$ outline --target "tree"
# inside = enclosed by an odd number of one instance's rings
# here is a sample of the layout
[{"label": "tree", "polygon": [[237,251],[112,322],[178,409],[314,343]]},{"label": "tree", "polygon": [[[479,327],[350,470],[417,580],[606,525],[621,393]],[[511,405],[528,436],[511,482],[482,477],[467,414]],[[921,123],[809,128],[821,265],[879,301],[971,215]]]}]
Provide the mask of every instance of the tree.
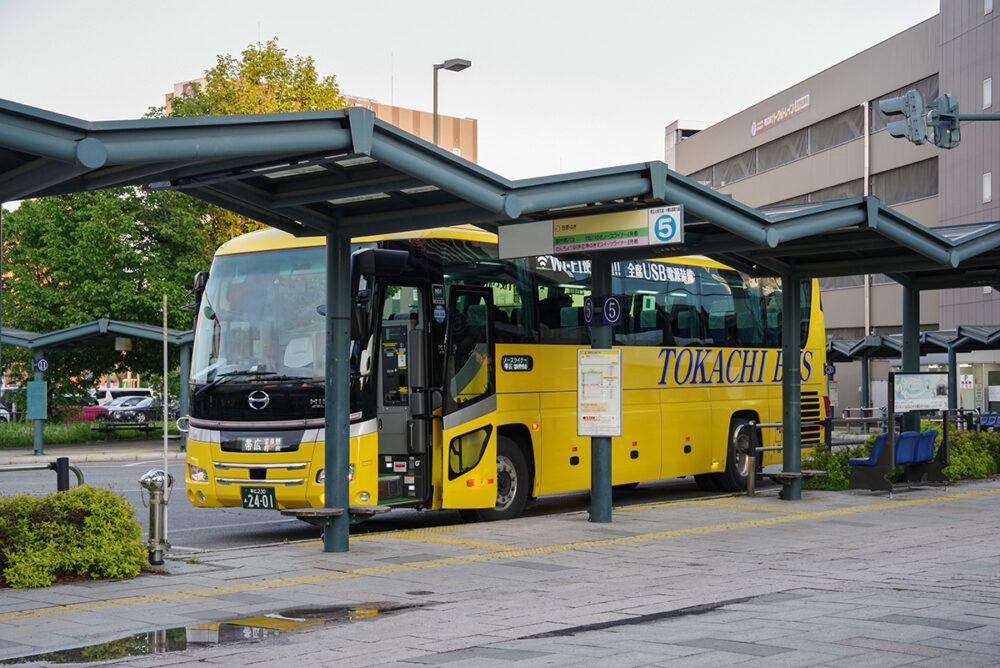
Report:
[{"label": "tree", "polygon": [[[206,71],[206,83],[204,90],[197,82],[193,84],[194,94],[189,97],[180,97],[172,99],[170,117],[183,117],[217,115],[231,115],[340,109],[347,106],[334,76],[319,77],[312,57],[290,57],[285,49],[279,47],[277,37],[263,44],[251,44],[243,51],[239,60],[229,55],[218,55],[216,66]],[[220,208],[206,206],[206,223],[212,240],[218,245],[236,236],[265,226]],[[164,108],[150,110],[150,116],[165,116]]]},{"label": "tree", "polygon": [[[169,326],[180,329],[191,328],[192,313],[178,309],[189,301],[187,295],[195,271],[209,268],[213,249],[206,242],[201,205],[185,195],[171,192],[146,193],[134,187],[25,201],[15,211],[5,212],[3,223],[3,325],[35,332],[47,332],[105,318],[154,324],[162,323],[162,295],[168,294]],[[122,354],[106,344],[62,352],[46,352],[51,368],[46,376],[64,392],[94,384],[81,380],[85,370],[100,373],[127,370],[140,373],[162,373],[162,342],[135,340],[132,351]],[[12,362],[24,372],[30,371],[30,352],[5,347],[2,354],[5,366]]]}]

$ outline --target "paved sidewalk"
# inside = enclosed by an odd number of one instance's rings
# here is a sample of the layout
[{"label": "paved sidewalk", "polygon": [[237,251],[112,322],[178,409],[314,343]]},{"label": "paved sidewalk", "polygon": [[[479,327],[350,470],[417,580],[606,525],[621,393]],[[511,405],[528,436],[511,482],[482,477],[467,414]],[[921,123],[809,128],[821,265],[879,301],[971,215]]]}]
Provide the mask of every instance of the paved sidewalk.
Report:
[{"label": "paved sidewalk", "polygon": [[[139,646],[151,639],[176,651],[117,660],[119,666],[211,664],[226,665],[406,666],[715,665],[818,666],[984,666],[1000,664],[1000,478],[940,488],[919,488],[893,495],[807,491],[800,502],[784,502],[773,496],[728,498],[616,509],[612,524],[592,524],[580,513],[353,537],[349,553],[324,553],[318,541],[172,557],[161,574],[147,574],[133,580],[69,583],[43,589],[0,591],[0,660],[101,643],[141,633]],[[111,658],[106,647],[91,649],[91,656]],[[347,617],[329,608],[354,608]],[[326,608],[330,619],[312,613]]]}]

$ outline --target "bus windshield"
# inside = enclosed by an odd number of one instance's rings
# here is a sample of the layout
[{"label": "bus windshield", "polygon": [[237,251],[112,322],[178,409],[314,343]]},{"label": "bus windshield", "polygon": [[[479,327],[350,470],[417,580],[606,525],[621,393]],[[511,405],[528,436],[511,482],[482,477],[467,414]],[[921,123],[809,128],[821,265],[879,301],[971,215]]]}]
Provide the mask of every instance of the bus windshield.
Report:
[{"label": "bus windshield", "polygon": [[322,314],[325,294],[325,247],[313,247],[216,256],[199,312],[192,362],[192,382],[200,384],[226,378],[265,376],[272,378],[318,378],[324,375],[325,320]]}]

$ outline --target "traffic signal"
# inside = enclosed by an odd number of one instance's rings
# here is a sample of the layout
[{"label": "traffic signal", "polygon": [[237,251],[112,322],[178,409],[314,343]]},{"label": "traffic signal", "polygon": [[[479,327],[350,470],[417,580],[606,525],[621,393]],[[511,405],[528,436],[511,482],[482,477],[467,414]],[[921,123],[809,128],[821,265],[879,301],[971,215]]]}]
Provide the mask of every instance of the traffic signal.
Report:
[{"label": "traffic signal", "polygon": [[959,108],[957,98],[950,94],[943,94],[933,101],[929,106],[927,117],[927,125],[933,128],[933,142],[937,147],[949,149],[958,146],[961,141],[958,116]]},{"label": "traffic signal", "polygon": [[914,143],[919,145],[924,143],[927,133],[927,128],[924,116],[924,105],[922,96],[918,90],[910,90],[903,96],[879,101],[879,107],[882,112],[888,115],[897,114],[903,114],[905,120],[889,122],[886,127],[892,136],[905,137]]}]

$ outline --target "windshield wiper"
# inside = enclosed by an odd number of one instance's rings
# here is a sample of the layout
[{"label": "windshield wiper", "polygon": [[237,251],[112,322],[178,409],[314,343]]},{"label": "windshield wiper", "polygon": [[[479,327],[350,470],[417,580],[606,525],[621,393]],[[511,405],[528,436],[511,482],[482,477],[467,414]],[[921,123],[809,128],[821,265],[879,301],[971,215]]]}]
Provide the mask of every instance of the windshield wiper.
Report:
[{"label": "windshield wiper", "polygon": [[227,382],[232,378],[238,376],[253,376],[257,379],[265,377],[269,378],[278,374],[276,372],[248,370],[238,370],[218,374],[211,382],[203,386],[196,391],[193,396],[196,397],[216,387],[222,383]]}]

